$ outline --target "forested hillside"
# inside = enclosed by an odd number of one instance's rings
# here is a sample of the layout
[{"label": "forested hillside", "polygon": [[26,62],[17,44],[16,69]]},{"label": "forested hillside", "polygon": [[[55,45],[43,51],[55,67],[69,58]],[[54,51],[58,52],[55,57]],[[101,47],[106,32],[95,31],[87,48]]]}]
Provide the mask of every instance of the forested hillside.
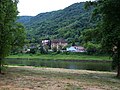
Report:
[{"label": "forested hillside", "polygon": [[29,22],[31,21],[29,20],[33,17],[31,16],[20,16],[19,18],[18,16],[17,22],[19,22],[25,24]]},{"label": "forested hillside", "polygon": [[25,26],[27,30],[27,34],[29,39],[33,39],[34,38],[36,40],[44,39],[48,38],[53,39],[63,38],[67,40],[69,43],[74,42],[78,42],[80,41],[80,37],[81,31],[85,29],[86,28],[92,27],[94,26],[94,22],[90,20],[92,11],[92,9],[86,10],[84,8],[84,4],[86,4],[82,2],[80,3],[76,3],[62,10],[55,11],[51,12],[41,13],[36,16],[32,17],[20,17],[18,20],[18,21],[23,23]]}]

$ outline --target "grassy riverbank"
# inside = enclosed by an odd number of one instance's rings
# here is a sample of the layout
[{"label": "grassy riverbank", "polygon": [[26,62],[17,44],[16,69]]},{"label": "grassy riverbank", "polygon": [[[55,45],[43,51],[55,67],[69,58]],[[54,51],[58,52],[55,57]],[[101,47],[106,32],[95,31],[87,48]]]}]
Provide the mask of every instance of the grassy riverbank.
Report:
[{"label": "grassy riverbank", "polygon": [[12,55],[6,58],[9,58],[5,60],[8,65],[12,65],[27,66],[43,67],[57,68],[61,68],[74,69],[92,70],[99,71],[112,71],[111,66],[111,59],[107,56],[97,56],[93,55],[77,54],[79,53],[75,54],[71,54],[71,53],[67,55],[65,54],[47,54],[43,55],[43,54],[36,55],[26,54]]},{"label": "grassy riverbank", "polygon": [[52,68],[39,68],[22,66],[17,66],[15,67],[9,67],[6,74],[4,75],[0,75],[0,90],[119,90],[120,86],[120,80],[114,77],[116,74],[117,73],[111,72],[102,72],[96,71],[78,70],[70,70],[66,69]]},{"label": "grassy riverbank", "polygon": [[88,55],[81,54],[79,55],[80,54],[76,55],[72,54],[68,55],[62,54],[51,54],[41,55],[43,54],[37,55],[23,54],[19,54],[21,55],[11,55],[6,58],[34,58],[45,59],[50,60],[48,59],[53,60],[111,60],[111,58],[107,56],[102,56]]}]

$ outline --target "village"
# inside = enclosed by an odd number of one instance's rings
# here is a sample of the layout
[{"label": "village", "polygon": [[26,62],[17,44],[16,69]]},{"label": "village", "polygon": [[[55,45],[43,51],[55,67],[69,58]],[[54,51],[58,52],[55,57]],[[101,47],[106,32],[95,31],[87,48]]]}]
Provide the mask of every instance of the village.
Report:
[{"label": "village", "polygon": [[0,90],[120,90],[120,0],[0,0]]},{"label": "village", "polygon": [[40,49],[41,53],[50,52],[58,52],[56,51],[63,52],[86,52],[86,49],[82,46],[72,45],[68,45],[67,41],[66,41],[63,39],[55,39],[53,40],[42,40],[40,43],[40,44],[31,43],[29,46],[25,45],[22,52],[25,53],[30,53],[34,54],[38,51],[39,51]]}]

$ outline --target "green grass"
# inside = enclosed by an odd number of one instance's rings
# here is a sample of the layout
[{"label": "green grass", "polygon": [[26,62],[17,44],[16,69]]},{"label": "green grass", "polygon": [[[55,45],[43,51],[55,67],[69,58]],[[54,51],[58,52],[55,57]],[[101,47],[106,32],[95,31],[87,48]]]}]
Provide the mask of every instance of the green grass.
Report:
[{"label": "green grass", "polygon": [[88,55],[73,55],[75,54],[71,55],[73,54],[69,55],[65,55],[63,54],[64,55],[60,54],[51,55],[53,54],[39,55],[34,55],[25,54],[21,55],[11,55],[6,58],[32,58],[30,59],[35,58],[43,59],[47,59],[50,60],[48,59],[53,60],[110,60],[112,59],[108,56],[102,56]]}]

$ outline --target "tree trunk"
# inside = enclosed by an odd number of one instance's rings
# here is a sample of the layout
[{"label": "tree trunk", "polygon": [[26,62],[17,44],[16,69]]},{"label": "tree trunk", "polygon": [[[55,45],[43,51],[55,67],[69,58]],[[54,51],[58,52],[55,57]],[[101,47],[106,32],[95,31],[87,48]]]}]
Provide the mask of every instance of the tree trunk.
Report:
[{"label": "tree trunk", "polygon": [[118,47],[117,45],[118,53],[117,51],[118,57],[118,61],[117,64],[118,62],[117,69],[117,77],[120,77],[120,41],[118,41]]},{"label": "tree trunk", "polygon": [[0,75],[2,72],[2,58],[0,58]]},{"label": "tree trunk", "polygon": [[119,62],[117,69],[117,77],[120,77],[120,64]]}]

